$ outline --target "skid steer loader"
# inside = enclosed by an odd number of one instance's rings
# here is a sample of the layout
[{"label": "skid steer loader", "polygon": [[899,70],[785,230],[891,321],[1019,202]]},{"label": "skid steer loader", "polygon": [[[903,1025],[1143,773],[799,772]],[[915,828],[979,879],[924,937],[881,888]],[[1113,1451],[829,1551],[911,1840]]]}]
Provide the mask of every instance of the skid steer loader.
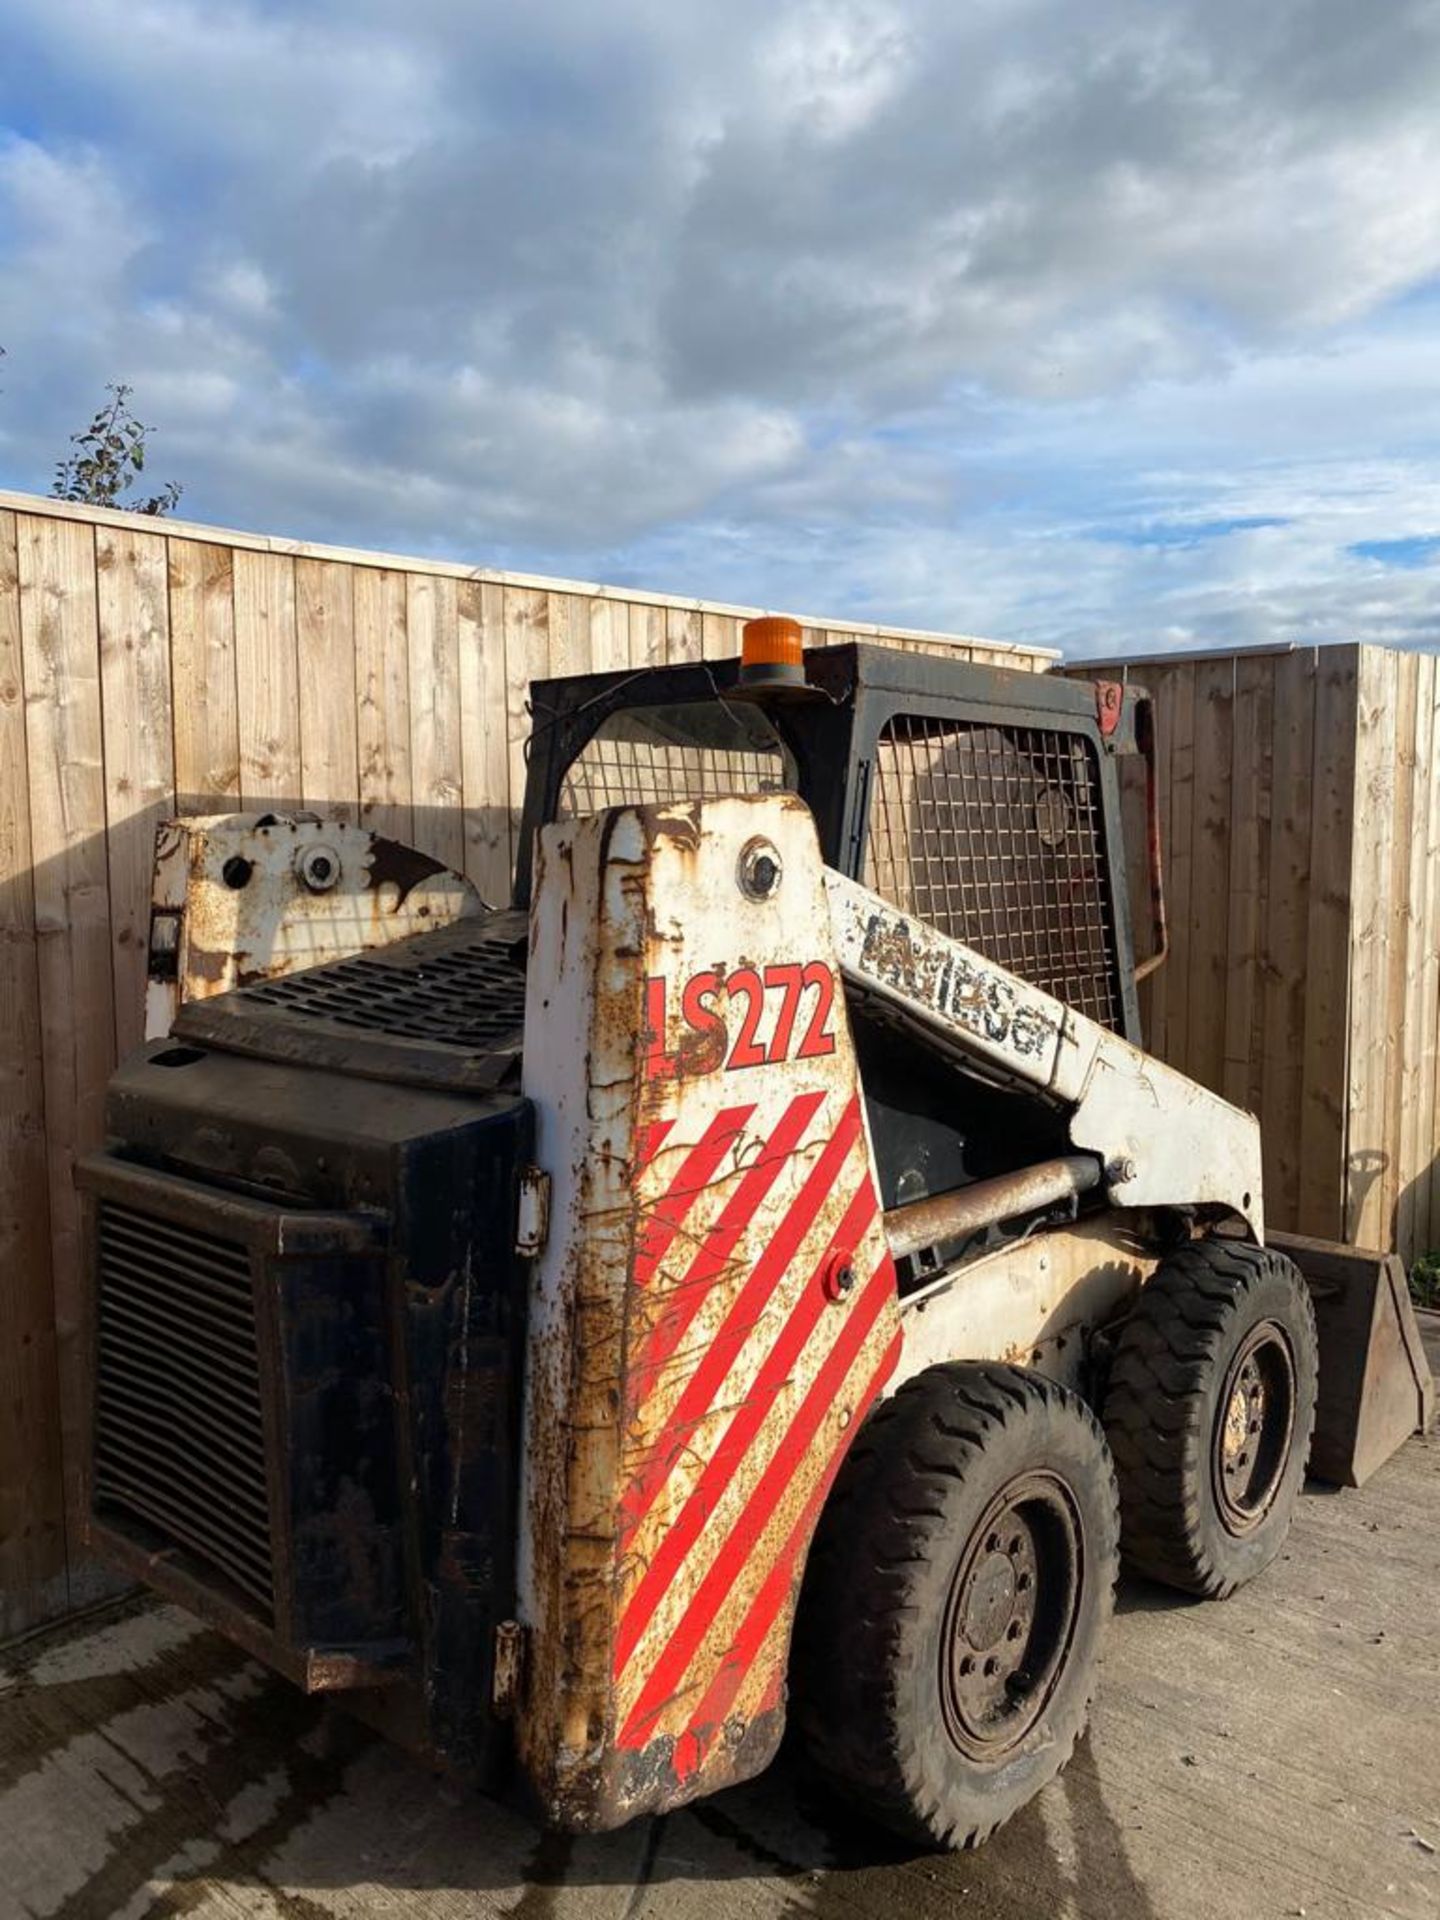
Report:
[{"label": "skid steer loader", "polygon": [[1265,1238],[1257,1122],[1140,1049],[1135,979],[1164,949],[1151,769],[1152,956],[1135,963],[1117,768],[1152,737],[1142,695],[856,643],[801,653],[793,622],[751,624],[741,659],[538,682],[513,903],[494,907],[424,854],[308,814],[175,821],[160,834],[150,938],[150,1043],[113,1078],[106,1149],[83,1164],[94,1307],[90,1538],[113,1563],[187,1604],[305,1689],[326,1690],[431,1760],[492,1790],[514,1778],[545,1822],[591,1831],[671,1807],[762,1770],[792,1715],[815,1768],[845,1797],[923,1843],[975,1843],[1062,1767],[1085,1723],[1120,1559],[1189,1593],[1222,1597],[1273,1560],[1290,1525],[1319,1403],[1332,1460],[1371,1467],[1430,1411],[1412,1320],[1360,1257],[1329,1250],[1352,1333],[1318,1355],[1311,1289]]}]

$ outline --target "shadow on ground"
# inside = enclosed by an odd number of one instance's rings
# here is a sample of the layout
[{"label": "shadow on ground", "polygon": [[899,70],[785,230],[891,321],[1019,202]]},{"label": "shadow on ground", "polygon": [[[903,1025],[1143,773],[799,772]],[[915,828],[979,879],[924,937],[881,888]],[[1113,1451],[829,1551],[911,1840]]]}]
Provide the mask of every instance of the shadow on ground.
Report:
[{"label": "shadow on ground", "polygon": [[[97,1851],[87,1821],[104,1829],[104,1854],[53,1901],[21,1887],[10,1909],[0,1873],[0,1917],[24,1914],[45,1920],[110,1920],[110,1916],[179,1916],[197,1911],[223,1886],[230,1902],[250,1896],[290,1920],[316,1920],[335,1911],[330,1895],[347,1894],[346,1911],[389,1910],[385,1899],[448,1889],[515,1897],[500,1908],[522,1920],[583,1913],[671,1912],[680,1889],[707,1890],[725,1913],[739,1882],[761,1879],[771,1888],[766,1910],[836,1920],[886,1912],[930,1920],[964,1898],[968,1916],[1124,1914],[1126,1920],[1159,1920],[1127,1856],[1121,1823],[1108,1805],[1088,1740],[1058,1781],[983,1849],[966,1855],[919,1854],[831,1801],[788,1747],[762,1778],[671,1815],[586,1839],[538,1833],[519,1809],[453,1788],[338,1710],[304,1696],[174,1610],[130,1600],[88,1627],[113,1642],[111,1658],[86,1661],[73,1634],[39,1637],[11,1660],[8,1686],[0,1679],[0,1818],[49,1774],[53,1813],[77,1859]],[[145,1658],[146,1639],[162,1616],[173,1628]]]}]

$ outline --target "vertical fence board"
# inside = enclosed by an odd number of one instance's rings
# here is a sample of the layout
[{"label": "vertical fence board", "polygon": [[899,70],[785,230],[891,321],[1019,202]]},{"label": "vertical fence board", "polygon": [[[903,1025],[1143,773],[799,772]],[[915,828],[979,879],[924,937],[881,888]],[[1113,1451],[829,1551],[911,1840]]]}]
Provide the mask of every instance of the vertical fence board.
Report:
[{"label": "vertical fence board", "polygon": [[289,556],[240,550],[234,556],[234,599],[240,741],[241,800],[248,807],[263,801],[297,802],[301,796],[301,770],[294,561]]},{"label": "vertical fence board", "polygon": [[631,603],[629,613],[630,665],[637,669],[663,664],[666,657],[666,609],[653,604]]},{"label": "vertical fence board", "polygon": [[105,746],[106,842],[108,853],[111,933],[114,957],[114,1006],[117,1053],[121,1058],[143,1041],[149,910],[156,826],[174,811],[175,778],[169,648],[168,561],[163,536],[102,526],[95,530],[101,683],[106,727]]},{"label": "vertical fence board", "polygon": [[1227,926],[1229,905],[1235,664],[1232,659],[1201,663],[1195,667],[1188,997],[1190,1010],[1188,1056],[1192,1075],[1213,1090],[1223,1091],[1227,976]]},{"label": "vertical fence board", "polygon": [[1347,1186],[1344,1237],[1367,1247],[1388,1244],[1389,1224],[1383,1220],[1387,1170],[1385,1153],[1387,996],[1389,987],[1393,870],[1392,851],[1397,805],[1397,656],[1369,646],[1359,649],[1352,844],[1353,859],[1349,917],[1350,961],[1348,1083],[1345,1093],[1345,1162]]},{"label": "vertical fence board", "polygon": [[0,511],[0,1010],[0,1379],[0,1640],[27,1627],[42,1613],[45,1589],[64,1585],[66,1558],[59,1391],[55,1341],[39,988],[36,946],[21,636],[16,516]]},{"label": "vertical fence board", "polygon": [[1262,917],[1268,888],[1268,846],[1272,791],[1273,680],[1267,660],[1248,658],[1237,661],[1234,691],[1230,797],[1230,851],[1228,881],[1228,950],[1225,954],[1224,1076],[1221,1091],[1234,1103],[1253,1111],[1259,1105],[1260,971]]},{"label": "vertical fence board", "polygon": [[459,627],[461,732],[464,790],[465,870],[487,903],[505,905],[510,896],[509,768],[506,735],[506,668],[503,591],[498,584],[464,580],[459,586],[457,605]]},{"label": "vertical fence board", "polygon": [[105,795],[94,530],[84,524],[25,515],[18,523],[19,582],[43,1060],[61,1441],[69,1525],[77,1520],[84,1417],[80,1343],[82,1307],[79,1204],[72,1182],[75,1157],[102,1139],[104,1090],[114,1059],[114,1009],[105,831]]},{"label": "vertical fence board", "polygon": [[625,601],[601,594],[589,601],[589,651],[592,671],[623,671],[630,666],[630,609]]},{"label": "vertical fence board", "polygon": [[1382,1227],[1387,1247],[1395,1241],[1403,1174],[1402,1113],[1407,1006],[1412,975],[1412,904],[1423,852],[1417,861],[1414,835],[1417,771],[1419,655],[1393,654],[1394,690],[1393,792],[1385,848],[1389,874],[1384,993],[1377,1023],[1377,1041],[1383,1050],[1377,1087],[1382,1161],[1379,1192],[1371,1213]]},{"label": "vertical fence board", "polygon": [[234,613],[234,554],[230,548],[192,540],[169,539],[169,627],[175,773],[178,809],[201,813],[230,810],[238,803],[240,792],[240,743]]},{"label": "vertical fence board", "polygon": [[464,833],[462,817],[463,767],[460,706],[457,583],[454,578],[411,574],[407,583],[407,626],[410,668],[411,754],[414,840],[417,847],[455,869],[464,867]]},{"label": "vertical fence board", "polygon": [[1183,665],[1175,668],[1170,685],[1172,728],[1170,743],[1169,790],[1170,795],[1168,865],[1176,908],[1171,917],[1172,952],[1168,965],[1170,976],[1166,1006],[1166,1058],[1189,1072],[1190,1058],[1190,1012],[1189,995],[1190,961],[1194,928],[1190,905],[1192,897],[1195,746],[1195,666]]},{"label": "vertical fence board", "polygon": [[702,614],[701,637],[701,650],[703,658],[711,660],[733,657],[739,653],[741,622],[738,617],[707,611]]},{"label": "vertical fence board", "polygon": [[1413,1181],[1415,1214],[1408,1248],[1401,1248],[1411,1260],[1427,1252],[1440,1252],[1440,765],[1440,658],[1432,659],[1433,691],[1426,835],[1426,908],[1424,920],[1424,955],[1421,984],[1421,1023],[1416,1050],[1419,1058],[1419,1104]]},{"label": "vertical fence board", "polygon": [[[1167,906],[1175,900],[1173,875],[1170,871],[1173,842],[1170,782],[1174,727],[1172,698],[1173,674],[1165,668],[1141,666],[1138,681],[1152,697],[1155,739],[1157,804]],[[1168,1014],[1173,973],[1173,926],[1170,931],[1172,952],[1143,985],[1141,992],[1142,1033],[1145,1046],[1168,1061]],[[1129,855],[1132,871],[1146,856],[1133,853]],[[1148,893],[1148,874],[1136,890],[1137,894]]]},{"label": "vertical fence board", "polygon": [[1310,815],[1310,881],[1304,957],[1305,1005],[1301,1106],[1299,1214],[1305,1232],[1321,1237],[1342,1238],[1346,1227],[1347,1077],[1349,1069],[1350,939],[1354,871],[1352,839],[1357,763],[1356,740],[1359,649],[1346,646],[1321,649],[1317,655],[1312,793]]},{"label": "vertical fence board", "polygon": [[359,803],[358,743],[353,569],[340,563],[301,558],[296,561],[297,653],[300,701],[301,794],[307,806],[353,822],[357,816]]},{"label": "vertical fence board", "polygon": [[555,677],[586,673],[591,670],[590,603],[579,595],[551,591],[548,595],[549,675]]},{"label": "vertical fence board", "polygon": [[[1409,831],[1396,847],[1405,861],[1403,926],[1404,966],[1397,997],[1392,1123],[1395,1142],[1395,1245],[1411,1260],[1426,1249],[1418,1243],[1421,1227],[1428,1228],[1428,1208],[1420,1212],[1421,1181],[1428,1183],[1428,1159],[1436,1150],[1426,1088],[1433,1089],[1433,1057],[1427,1059],[1426,990],[1430,956],[1437,951],[1433,916],[1440,904],[1432,895],[1430,832],[1434,758],[1438,746],[1434,733],[1436,657],[1415,656],[1412,730],[1409,742]],[[1433,1056],[1433,1026],[1428,1041]]]},{"label": "vertical fence board", "polygon": [[666,624],[666,661],[671,664],[702,659],[703,654],[703,617],[698,608],[672,607],[665,608]]},{"label": "vertical fence board", "polygon": [[1262,1036],[1258,1069],[1267,1218],[1286,1230],[1299,1231],[1308,1223],[1301,1210],[1301,1161],[1304,1090],[1307,959],[1310,912],[1317,658],[1314,648],[1286,655],[1275,662],[1271,758],[1271,803],[1268,842],[1268,886],[1262,928],[1259,991]]},{"label": "vertical fence board", "polygon": [[410,682],[406,614],[406,576],[390,569],[364,568],[355,570],[353,601],[359,816],[365,827],[408,844],[413,830],[410,730]]},{"label": "vertical fence board", "polygon": [[503,590],[503,612],[505,639],[507,738],[512,863],[519,860],[520,813],[524,799],[531,720],[528,692],[531,682],[549,673],[549,597],[543,590],[506,586]]}]

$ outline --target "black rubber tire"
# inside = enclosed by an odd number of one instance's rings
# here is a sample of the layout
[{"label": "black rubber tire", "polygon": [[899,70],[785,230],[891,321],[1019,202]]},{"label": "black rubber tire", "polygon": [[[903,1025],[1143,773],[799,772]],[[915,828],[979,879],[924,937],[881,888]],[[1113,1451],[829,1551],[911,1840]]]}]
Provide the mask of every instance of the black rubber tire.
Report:
[{"label": "black rubber tire", "polygon": [[[1128,1567],[1177,1589],[1207,1598],[1224,1598],[1259,1573],[1276,1557],[1287,1535],[1304,1476],[1315,1416],[1318,1363],[1314,1313],[1307,1285],[1291,1261],[1274,1251],[1241,1242],[1211,1238],[1194,1241],[1168,1256],[1142,1293],[1120,1334],[1104,1401],[1104,1420],[1120,1484],[1123,1555]],[[1214,1452],[1227,1411],[1232,1367],[1247,1342],[1266,1326],[1277,1329],[1290,1353],[1292,1408],[1283,1466],[1277,1430],[1274,1466],[1265,1482],[1274,1488],[1243,1532],[1227,1519]]]},{"label": "black rubber tire", "polygon": [[[912,1842],[954,1848],[978,1844],[1029,1801],[1065,1765],[1087,1720],[1118,1569],[1118,1505],[1114,1472],[1100,1424],[1082,1399],[1043,1377],[1009,1366],[957,1363],[935,1366],[905,1384],[870,1417],[847,1458],[821,1519],[807,1566],[791,1661],[796,1730],[813,1768],[844,1799]],[[1067,1529],[1060,1565],[1075,1567],[1074,1578],[1034,1577],[1033,1615],[1054,1596],[1061,1613],[1043,1629],[1054,1665],[1029,1706],[1021,1705],[1013,1742],[984,1761],[963,1750],[951,1728],[959,1651],[979,1645],[950,1619],[977,1587],[976,1568],[1000,1566],[988,1520],[1011,1487],[1041,1490],[1032,1508],[1040,1527]],[[995,1647],[1010,1637],[1002,1598]],[[1037,1627],[1021,1663],[1041,1641]],[[1058,1522],[1045,1506],[1053,1491]]]}]

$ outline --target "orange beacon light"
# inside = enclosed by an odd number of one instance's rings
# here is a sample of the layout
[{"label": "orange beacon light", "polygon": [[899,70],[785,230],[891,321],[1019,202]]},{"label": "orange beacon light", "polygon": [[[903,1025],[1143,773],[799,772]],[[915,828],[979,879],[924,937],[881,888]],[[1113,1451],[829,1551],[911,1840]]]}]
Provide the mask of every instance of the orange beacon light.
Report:
[{"label": "orange beacon light", "polygon": [[806,686],[804,663],[802,627],[795,619],[781,616],[768,616],[747,620],[742,630],[740,681],[743,686],[802,688]]}]

